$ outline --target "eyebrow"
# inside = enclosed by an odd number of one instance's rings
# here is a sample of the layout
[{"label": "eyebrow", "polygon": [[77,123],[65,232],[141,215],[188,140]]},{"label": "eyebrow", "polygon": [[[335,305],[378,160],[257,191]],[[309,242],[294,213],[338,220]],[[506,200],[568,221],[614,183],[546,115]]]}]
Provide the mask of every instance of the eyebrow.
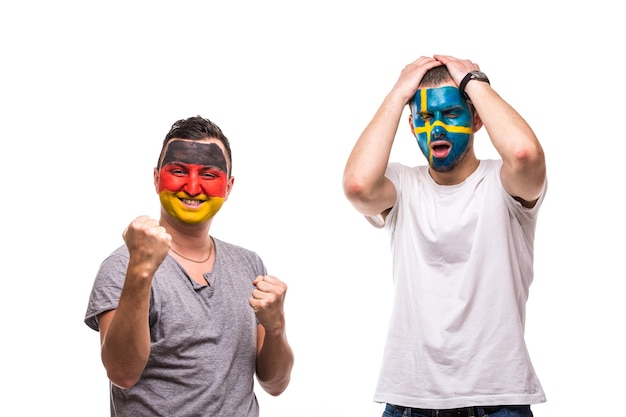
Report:
[{"label": "eyebrow", "polygon": [[198,164],[186,162],[178,161],[174,161],[163,165],[163,167],[168,166],[178,167],[179,166],[182,168],[186,168],[189,166],[195,166],[199,167],[200,170],[212,170],[225,171],[220,167],[218,166],[213,163],[202,164]]}]

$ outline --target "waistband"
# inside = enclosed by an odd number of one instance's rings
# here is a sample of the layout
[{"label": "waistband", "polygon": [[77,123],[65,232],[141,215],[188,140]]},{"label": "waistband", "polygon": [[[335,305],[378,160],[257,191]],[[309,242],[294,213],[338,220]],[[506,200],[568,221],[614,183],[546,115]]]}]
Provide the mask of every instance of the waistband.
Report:
[{"label": "waistband", "polygon": [[430,417],[482,417],[498,411],[507,407],[505,406],[491,406],[469,407],[450,409],[425,409],[401,406],[390,404],[387,405],[402,413],[407,412],[406,417],[418,414]]}]

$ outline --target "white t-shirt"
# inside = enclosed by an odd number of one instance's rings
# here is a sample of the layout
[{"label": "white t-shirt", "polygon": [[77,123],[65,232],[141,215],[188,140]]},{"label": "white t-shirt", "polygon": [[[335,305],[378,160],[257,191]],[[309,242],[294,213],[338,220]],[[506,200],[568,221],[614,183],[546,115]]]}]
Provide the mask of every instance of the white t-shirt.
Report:
[{"label": "white t-shirt", "polygon": [[482,405],[533,404],[545,401],[545,395],[531,363],[524,339],[525,306],[533,276],[533,245],[537,215],[545,194],[545,189],[534,208],[526,209],[503,190],[500,178],[501,160],[483,160],[476,171],[463,183],[451,186],[438,185],[431,179],[426,166],[412,168],[395,163],[389,164],[386,174],[397,188],[397,201],[387,217],[383,227],[389,232],[393,259],[394,301],[381,371],[374,401],[410,407],[443,409]]}]

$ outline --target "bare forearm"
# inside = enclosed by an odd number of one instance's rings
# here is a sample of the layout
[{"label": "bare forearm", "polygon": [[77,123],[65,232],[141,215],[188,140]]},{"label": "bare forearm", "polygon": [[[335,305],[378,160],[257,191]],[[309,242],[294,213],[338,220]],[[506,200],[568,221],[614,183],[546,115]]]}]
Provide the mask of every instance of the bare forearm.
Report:
[{"label": "bare forearm", "polygon": [[109,378],[113,384],[123,388],[128,388],[134,385],[140,377],[147,362],[150,352],[150,337],[148,316],[150,289],[149,285],[150,281],[134,280],[128,276],[117,309],[102,317],[101,324],[102,339],[101,348],[101,357]]},{"label": "bare forearm", "polygon": [[258,355],[257,360],[256,372],[258,381],[265,391],[274,396],[280,395],[288,386],[294,362],[294,356],[283,329],[283,331],[272,332],[265,335],[262,347]]}]

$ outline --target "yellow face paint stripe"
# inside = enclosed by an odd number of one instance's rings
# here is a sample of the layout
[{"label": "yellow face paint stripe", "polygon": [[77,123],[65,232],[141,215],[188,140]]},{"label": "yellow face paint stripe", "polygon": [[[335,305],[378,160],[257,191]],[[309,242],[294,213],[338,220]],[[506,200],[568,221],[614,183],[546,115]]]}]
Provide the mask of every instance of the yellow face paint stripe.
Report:
[{"label": "yellow face paint stripe", "polygon": [[424,127],[414,127],[415,134],[426,133],[430,136],[430,132],[433,128],[437,126],[441,126],[445,128],[448,132],[455,133],[460,133],[471,134],[472,132],[471,127],[459,126],[447,125],[440,121],[435,121],[435,123],[426,122]]},{"label": "yellow face paint stripe", "polygon": [[[429,164],[432,165],[433,159],[432,151],[430,147],[431,141],[431,133],[432,129],[430,121],[426,121],[424,127],[419,130],[423,129],[423,133],[426,133],[427,137],[427,141],[428,155]],[[420,93],[420,109],[427,109],[427,89],[423,89]],[[421,130],[419,133],[417,127],[415,130],[415,134],[422,133]]]}]

